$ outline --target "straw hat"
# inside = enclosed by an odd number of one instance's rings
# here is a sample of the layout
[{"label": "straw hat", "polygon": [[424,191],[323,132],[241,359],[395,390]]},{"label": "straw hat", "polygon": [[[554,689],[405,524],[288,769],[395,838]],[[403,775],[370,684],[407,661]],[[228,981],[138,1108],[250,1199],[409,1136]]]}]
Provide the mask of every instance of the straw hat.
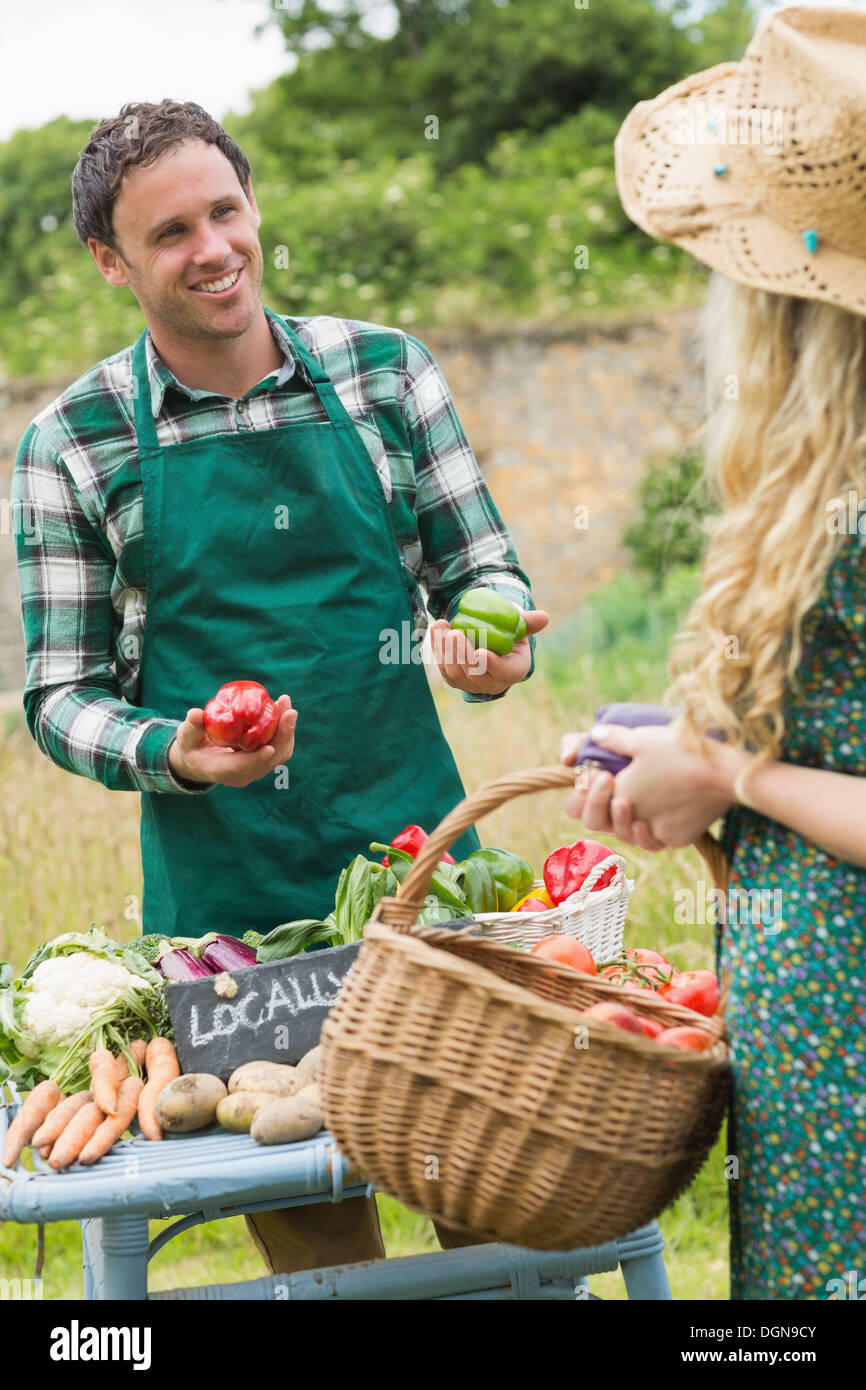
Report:
[{"label": "straw hat", "polygon": [[771,13],[759,25],[741,62],[723,64],[689,77],[632,109],[615,141],[617,185],[624,210],[644,231],[683,247],[701,261],[734,280],[764,290],[827,301],[866,316],[866,13],[850,8],[792,7]]}]

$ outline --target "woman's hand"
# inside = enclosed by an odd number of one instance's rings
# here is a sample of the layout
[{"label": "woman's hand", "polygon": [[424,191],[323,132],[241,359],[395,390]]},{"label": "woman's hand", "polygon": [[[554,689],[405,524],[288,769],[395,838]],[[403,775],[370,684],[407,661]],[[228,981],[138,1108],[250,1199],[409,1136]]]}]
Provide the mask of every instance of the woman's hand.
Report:
[{"label": "woman's hand", "polygon": [[[657,843],[651,847],[678,847],[693,844],[734,803],[719,767],[724,747],[708,737],[703,740],[703,755],[692,753],[683,748],[671,725],[630,728],[613,724],[592,729],[592,737],[597,743],[632,760],[613,780],[606,773],[608,793],[616,803],[621,797]],[[584,808],[594,816],[605,792],[596,790],[597,800]],[[612,813],[614,831],[618,834],[615,806]],[[583,817],[589,828],[606,828],[594,825]]]},{"label": "woman's hand", "polygon": [[[647,823],[636,818],[630,801],[625,795],[614,795],[615,784],[612,775],[597,769],[585,769],[578,776],[574,790],[566,800],[565,810],[568,815],[581,820],[587,829],[615,834],[619,839],[648,851],[657,851],[665,848],[664,843],[656,839]],[[567,766],[574,765],[581,745],[586,737],[585,733],[567,733],[561,740],[560,760]]]}]

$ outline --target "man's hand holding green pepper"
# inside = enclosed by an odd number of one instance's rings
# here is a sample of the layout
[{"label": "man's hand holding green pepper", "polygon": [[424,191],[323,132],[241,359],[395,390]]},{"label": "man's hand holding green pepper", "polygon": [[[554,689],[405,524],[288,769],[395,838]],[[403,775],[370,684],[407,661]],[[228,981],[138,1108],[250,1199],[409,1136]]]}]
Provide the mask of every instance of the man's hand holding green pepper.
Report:
[{"label": "man's hand holding green pepper", "polygon": [[531,668],[531,653],[528,638],[548,626],[549,616],[544,610],[522,611],[491,588],[473,590],[464,595],[451,624],[442,618],[431,625],[431,645],[433,656],[447,685],[474,694],[502,694],[512,685],[525,679]]}]

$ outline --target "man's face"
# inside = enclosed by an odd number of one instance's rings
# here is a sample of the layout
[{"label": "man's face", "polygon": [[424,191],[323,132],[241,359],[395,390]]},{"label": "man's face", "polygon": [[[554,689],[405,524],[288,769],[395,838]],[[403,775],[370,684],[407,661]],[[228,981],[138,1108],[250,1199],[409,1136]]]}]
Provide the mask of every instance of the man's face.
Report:
[{"label": "man's face", "polygon": [[[131,168],[123,179],[114,207],[114,229],[119,255],[91,238],[90,247],[104,276],[114,285],[129,284],[152,331],[160,327],[176,336],[193,339],[235,338],[247,332],[260,312],[263,260],[258,234],[260,217],[253,197],[246,197],[233,167],[217,146],[195,139],[175,146],[150,166]],[[227,280],[231,281],[224,289],[214,287]]]}]

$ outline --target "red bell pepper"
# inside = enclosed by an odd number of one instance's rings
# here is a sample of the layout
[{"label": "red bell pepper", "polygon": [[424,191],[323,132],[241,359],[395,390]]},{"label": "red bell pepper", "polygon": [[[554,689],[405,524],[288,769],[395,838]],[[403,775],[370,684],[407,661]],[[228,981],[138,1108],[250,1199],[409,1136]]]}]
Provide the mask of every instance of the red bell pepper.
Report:
[{"label": "red bell pepper", "polygon": [[[418,825],[409,825],[390,842],[395,849],[399,849],[415,858],[421,846],[430,836]],[[457,861],[446,851],[441,857],[440,861],[453,864]],[[382,862],[385,867],[390,866],[386,855]]]},{"label": "red bell pepper", "polygon": [[224,684],[204,708],[204,721],[206,732],[212,742],[229,746],[238,751],[253,751],[268,744],[276,732],[279,722],[279,715],[276,705],[262,685],[254,681],[240,680]]},{"label": "red bell pepper", "polygon": [[[572,846],[564,846],[554,851],[546,860],[543,869],[545,886],[554,904],[558,905],[578,890],[594,866],[613,852],[599,842],[589,839],[576,841]],[[601,876],[594,886],[593,891],[601,889],[610,884],[616,872],[616,865],[611,865]]]}]

